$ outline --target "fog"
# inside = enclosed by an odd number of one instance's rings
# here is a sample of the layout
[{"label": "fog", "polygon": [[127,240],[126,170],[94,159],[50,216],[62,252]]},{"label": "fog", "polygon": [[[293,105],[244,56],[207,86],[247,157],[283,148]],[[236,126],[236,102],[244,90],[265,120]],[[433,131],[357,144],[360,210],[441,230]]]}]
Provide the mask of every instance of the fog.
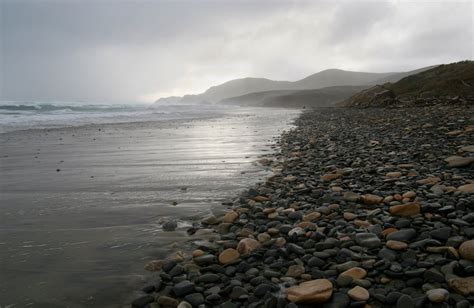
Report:
[{"label": "fog", "polygon": [[160,97],[202,92],[211,86],[236,78],[251,76],[282,80],[296,80],[321,70],[329,68],[376,72],[409,70],[430,65],[473,58],[473,5],[471,1],[280,1],[49,1],[0,0],[1,5],[0,46],[0,100],[78,101],[131,103],[136,102],[151,102]]}]

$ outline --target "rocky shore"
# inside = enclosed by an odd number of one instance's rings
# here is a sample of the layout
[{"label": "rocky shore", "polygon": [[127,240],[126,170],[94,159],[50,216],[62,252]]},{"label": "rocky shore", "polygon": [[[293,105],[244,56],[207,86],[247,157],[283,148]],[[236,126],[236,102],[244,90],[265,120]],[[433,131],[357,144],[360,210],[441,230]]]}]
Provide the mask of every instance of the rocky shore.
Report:
[{"label": "rocky shore", "polygon": [[365,307],[472,307],[474,303],[474,133],[473,108],[465,105],[440,106],[399,109],[365,109],[331,108],[305,112],[297,121],[297,128],[283,135],[280,141],[281,153],[270,159],[263,159],[261,163],[272,168],[274,173],[265,182],[250,189],[230,203],[228,212],[221,217],[208,216],[188,232],[194,238],[205,238],[188,254],[179,253],[170,259],[153,261],[145,265],[147,269],[155,271],[152,283],[143,289],[143,296],[132,302],[132,307]]}]

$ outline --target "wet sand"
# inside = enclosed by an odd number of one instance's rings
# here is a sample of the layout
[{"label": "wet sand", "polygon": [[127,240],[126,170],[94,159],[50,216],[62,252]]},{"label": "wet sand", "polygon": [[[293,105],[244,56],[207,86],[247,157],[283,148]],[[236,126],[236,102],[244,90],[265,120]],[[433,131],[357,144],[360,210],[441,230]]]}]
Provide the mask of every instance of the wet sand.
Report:
[{"label": "wet sand", "polygon": [[[272,152],[273,139],[286,129],[299,112],[295,110],[263,109],[240,109],[219,117],[195,120],[96,125],[57,129],[20,131],[0,135],[1,154],[0,161],[0,261],[0,306],[11,305],[37,307],[113,307],[126,306],[147,278],[142,266],[149,260],[163,257],[180,247],[184,247],[189,239],[184,229],[208,213],[222,209],[221,203],[265,177],[269,171],[254,162],[261,156]],[[164,232],[160,226],[171,218],[178,218],[178,231]]]}]

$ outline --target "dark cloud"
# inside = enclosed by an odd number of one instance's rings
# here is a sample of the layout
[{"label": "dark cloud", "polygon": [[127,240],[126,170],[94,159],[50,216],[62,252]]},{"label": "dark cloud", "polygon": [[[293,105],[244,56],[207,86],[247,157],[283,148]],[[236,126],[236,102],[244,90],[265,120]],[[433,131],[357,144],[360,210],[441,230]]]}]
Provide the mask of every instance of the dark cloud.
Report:
[{"label": "dark cloud", "polygon": [[387,71],[411,69],[437,63],[450,62],[473,57],[472,1],[431,2],[423,1],[202,1],[136,1],[0,0],[1,100],[68,100],[129,102],[152,99],[158,96],[199,92],[214,84],[234,78],[254,76],[293,80],[329,67],[358,70]]}]

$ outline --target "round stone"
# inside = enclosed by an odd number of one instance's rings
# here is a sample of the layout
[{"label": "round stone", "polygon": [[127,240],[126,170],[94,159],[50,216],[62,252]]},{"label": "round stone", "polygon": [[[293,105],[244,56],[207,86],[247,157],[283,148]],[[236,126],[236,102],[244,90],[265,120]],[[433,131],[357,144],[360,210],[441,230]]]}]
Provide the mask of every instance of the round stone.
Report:
[{"label": "round stone", "polygon": [[356,301],[366,301],[368,300],[370,296],[368,291],[364,288],[359,286],[356,286],[348,291],[347,293],[350,298]]},{"label": "round stone", "polygon": [[239,216],[239,214],[238,213],[234,211],[229,211],[231,212],[226,213],[224,217],[223,218],[223,222],[228,223],[233,223]]},{"label": "round stone", "polygon": [[200,250],[201,249],[197,249],[193,251],[192,254],[193,257],[197,257],[201,256],[205,254],[204,251]]},{"label": "round stone", "polygon": [[229,248],[220,253],[220,254],[218,258],[220,263],[225,264],[233,263],[234,262],[239,259],[240,255],[240,253],[236,250],[232,248]]},{"label": "round stone", "polygon": [[434,303],[441,303],[447,301],[449,297],[449,291],[445,289],[439,288],[437,289],[433,289],[426,292],[426,294],[429,300]]},{"label": "round stone", "polygon": [[245,238],[240,241],[237,247],[238,254],[239,253],[243,255],[247,254],[259,248],[262,245],[257,240],[249,238]]},{"label": "round stone", "polygon": [[469,240],[462,243],[459,248],[459,252],[463,259],[468,259],[466,260],[474,261],[474,240]]}]

